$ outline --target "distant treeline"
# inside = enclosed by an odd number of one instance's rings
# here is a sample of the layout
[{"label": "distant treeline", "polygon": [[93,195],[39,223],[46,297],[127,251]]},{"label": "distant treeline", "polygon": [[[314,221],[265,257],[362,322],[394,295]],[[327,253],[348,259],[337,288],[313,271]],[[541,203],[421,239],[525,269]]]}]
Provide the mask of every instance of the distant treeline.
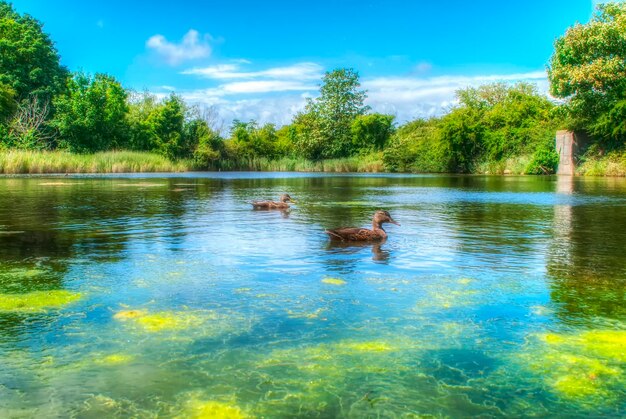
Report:
[{"label": "distant treeline", "polygon": [[116,150],[152,152],[172,160],[185,160],[188,167],[203,170],[275,169],[292,170],[329,167],[371,171],[428,172],[474,172],[546,174],[554,172],[558,159],[554,146],[554,132],[560,128],[586,130],[595,140],[589,153],[602,154],[622,150],[626,133],[626,8],[623,3],[602,5],[590,24],[573,26],[557,41],[549,69],[552,94],[565,100],[557,105],[528,84],[491,84],[457,91],[458,104],[442,117],[417,120],[398,126],[392,115],[373,113],[365,106],[366,92],[361,90],[358,72],[348,68],[336,69],[324,74],[318,98],[309,99],[304,110],[296,115],[290,124],[278,128],[272,124],[259,125],[256,121],[234,121],[226,132],[220,126],[217,109],[190,106],[174,93],[162,100],[148,93],[138,93],[127,90],[113,77],[103,74],[71,73],[61,65],[58,53],[39,21],[27,15],[17,14],[9,3],[0,1],[0,149],[59,150],[82,154]]}]

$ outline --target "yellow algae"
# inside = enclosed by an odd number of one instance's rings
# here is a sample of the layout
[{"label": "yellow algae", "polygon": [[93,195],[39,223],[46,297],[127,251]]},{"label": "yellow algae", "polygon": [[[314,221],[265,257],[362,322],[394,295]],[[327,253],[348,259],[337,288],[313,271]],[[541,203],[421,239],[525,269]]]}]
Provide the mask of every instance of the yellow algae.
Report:
[{"label": "yellow algae", "polygon": [[125,320],[134,319],[147,315],[147,311],[145,310],[124,310],[116,313],[113,317],[116,319],[121,320]]},{"label": "yellow algae", "polygon": [[133,360],[133,356],[126,354],[112,354],[107,356],[106,356],[96,362],[100,364],[111,365],[123,364],[128,363]]},{"label": "yellow algae", "polygon": [[324,278],[321,282],[326,283],[324,284],[336,285],[341,286],[339,285],[344,285],[347,283],[344,280],[336,278]]},{"label": "yellow algae", "polygon": [[300,311],[296,312],[291,310],[287,310],[288,316],[291,318],[298,318],[315,319],[319,318],[321,314],[327,311],[327,309],[323,308],[318,308],[317,310],[310,312],[302,311],[301,313]]},{"label": "yellow algae", "polygon": [[241,419],[249,417],[233,400],[228,402],[213,400],[208,400],[200,398],[198,394],[192,394],[184,403],[183,409],[177,417],[177,418],[202,419]]},{"label": "yellow algae", "polygon": [[147,331],[152,332],[157,332],[167,330],[178,330],[201,326],[203,320],[201,317],[195,314],[187,312],[159,312],[152,314],[148,314],[138,317],[134,320],[136,324],[140,326]]},{"label": "yellow algae", "polygon": [[191,310],[186,309],[177,311],[168,311],[150,312],[146,310],[126,310],[118,312],[114,317],[137,330],[150,333],[169,332],[186,332],[185,339],[190,338],[189,334],[200,336],[217,336],[226,333],[238,334],[245,333],[251,326],[253,319],[240,314],[227,311],[221,313],[211,310]]},{"label": "yellow algae", "polygon": [[595,395],[599,390],[598,381],[591,379],[588,377],[573,375],[567,375],[559,378],[553,385],[554,389],[567,398],[576,398]]},{"label": "yellow algae", "polygon": [[626,332],[617,330],[591,330],[577,333],[549,333],[538,335],[538,345],[520,356],[523,363],[534,372],[540,375],[544,382],[563,398],[578,401],[602,400],[608,402],[615,398],[618,389],[623,387],[626,383],[624,379],[625,346]]},{"label": "yellow algae", "polygon": [[564,342],[565,340],[561,335],[553,333],[549,333],[542,336],[542,338],[548,343],[553,343],[551,344]]},{"label": "yellow algae", "polygon": [[243,287],[242,287],[234,290],[234,292],[238,294],[251,292],[252,290],[251,288]]},{"label": "yellow algae", "polygon": [[473,280],[468,278],[463,278],[459,280],[458,279],[458,283],[462,285],[467,285],[473,282]]},{"label": "yellow algae", "polygon": [[391,351],[396,349],[386,342],[382,341],[368,341],[366,342],[342,342],[338,344],[336,349],[339,349],[340,351],[353,352],[386,352]]},{"label": "yellow algae", "polygon": [[604,358],[620,362],[626,362],[626,331],[597,330],[593,331],[585,332],[580,335],[581,343],[586,349],[595,354]]},{"label": "yellow algae", "polygon": [[47,309],[58,309],[78,300],[81,298],[81,294],[63,290],[53,290],[49,291],[39,291],[23,294],[0,294],[0,312],[4,311],[13,312],[41,312]]}]

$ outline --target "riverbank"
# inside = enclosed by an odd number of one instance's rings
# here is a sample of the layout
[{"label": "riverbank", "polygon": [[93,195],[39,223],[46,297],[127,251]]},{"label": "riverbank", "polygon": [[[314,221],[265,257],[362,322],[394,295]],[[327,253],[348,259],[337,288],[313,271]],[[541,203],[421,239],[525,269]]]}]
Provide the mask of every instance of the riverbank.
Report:
[{"label": "riverbank", "polygon": [[114,151],[91,154],[76,154],[63,151],[43,151],[8,150],[0,152],[0,174],[44,174],[67,173],[125,173],[148,172],[178,172],[189,171],[193,169],[192,163],[188,161],[181,161],[173,162],[155,153],[123,151]]},{"label": "riverbank", "polygon": [[576,171],[578,175],[587,176],[605,176],[622,177],[626,176],[626,150],[614,151],[609,152],[604,155],[588,155],[584,156]]},{"label": "riverbank", "polygon": [[[381,173],[390,172],[385,166],[382,153],[374,153],[346,158],[315,161],[298,158],[284,158],[273,160],[262,158],[243,159],[238,161],[221,161],[210,167],[199,167],[191,160],[172,161],[155,153],[126,151],[114,151],[91,154],[76,154],[63,151],[45,151],[5,150],[0,152],[0,174],[48,174],[71,173],[131,173],[154,172],[182,172],[198,170],[223,171],[264,171],[295,172],[346,173]],[[577,174],[583,176],[626,176],[626,151],[614,151],[603,155],[587,155],[582,158]],[[473,174],[504,175],[525,175],[532,159],[531,155],[522,155],[495,162],[486,161],[477,163]],[[408,167],[408,172],[417,173],[426,173],[417,167]]]}]

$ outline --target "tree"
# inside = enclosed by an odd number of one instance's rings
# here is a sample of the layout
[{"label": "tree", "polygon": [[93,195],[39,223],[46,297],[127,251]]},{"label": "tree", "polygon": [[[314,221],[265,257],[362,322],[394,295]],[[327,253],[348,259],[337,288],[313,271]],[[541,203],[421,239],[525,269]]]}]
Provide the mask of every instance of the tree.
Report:
[{"label": "tree", "polygon": [[52,125],[58,129],[60,137],[60,146],[74,152],[94,152],[108,150],[114,147],[126,147],[128,135],[126,116],[128,111],[126,90],[112,77],[102,74],[96,74],[94,78],[81,73],[77,73],[67,81],[67,88],[66,93],[56,97],[53,102],[56,110]]},{"label": "tree", "polygon": [[566,33],[555,42],[555,50],[548,69],[551,93],[556,97],[567,99],[567,110],[572,119],[572,128],[585,128],[605,139],[617,139],[623,141],[626,135],[626,128],[622,122],[626,116],[626,3],[609,3],[598,6],[596,13],[588,24],[578,24],[568,29]]},{"label": "tree", "polygon": [[186,149],[184,142],[184,130],[186,107],[181,98],[175,94],[171,94],[157,109],[152,119],[156,142],[152,149],[162,155],[171,159],[184,157]]},{"label": "tree", "polygon": [[356,117],[365,114],[369,108],[363,104],[367,96],[365,90],[360,90],[359,74],[354,70],[342,68],[327,72],[323,78],[319,97],[315,99],[309,99],[303,113],[296,116],[295,124],[299,126],[299,134],[296,141],[296,147],[302,150],[302,154],[306,157],[315,159],[324,158],[344,157],[353,153],[351,126]]},{"label": "tree", "polygon": [[21,15],[15,12],[8,2],[0,1],[0,83],[8,86],[13,89],[18,100],[26,99],[30,95],[44,95],[49,99],[53,95],[63,90],[68,72],[60,63],[59,55],[48,35],[44,33],[40,22],[28,15]]},{"label": "tree", "polygon": [[367,115],[359,115],[353,121],[351,126],[353,150],[363,152],[382,151],[394,130],[393,121],[395,116],[375,113]]},{"label": "tree", "polygon": [[48,149],[53,147],[56,135],[54,131],[48,124],[48,118],[50,111],[50,104],[48,98],[41,98],[36,95],[32,95],[18,104],[17,108],[9,125],[9,135],[10,145],[14,147],[26,149]]}]

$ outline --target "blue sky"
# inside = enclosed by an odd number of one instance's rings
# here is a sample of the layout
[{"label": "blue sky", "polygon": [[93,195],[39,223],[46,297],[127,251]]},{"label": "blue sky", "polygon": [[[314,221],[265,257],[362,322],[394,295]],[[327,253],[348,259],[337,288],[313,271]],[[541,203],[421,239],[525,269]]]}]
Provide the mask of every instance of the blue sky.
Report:
[{"label": "blue sky", "polygon": [[546,91],[545,66],[552,52],[554,40],[574,23],[589,21],[594,2],[589,0],[467,1],[354,0],[202,1],[128,1],[112,0],[104,2],[33,0],[13,0],[14,7],[39,19],[56,44],[64,64],[72,70],[109,73],[119,79],[125,87],[164,95],[173,90],[192,103],[215,107],[227,124],[234,118],[284,124],[304,105],[305,98],[316,95],[323,72],[338,67],[353,67],[359,71],[363,87],[368,90],[368,102],[374,110],[395,114],[399,122],[442,113],[454,104],[454,91],[460,88],[492,81],[514,82],[520,80],[536,82],[542,91]]}]

